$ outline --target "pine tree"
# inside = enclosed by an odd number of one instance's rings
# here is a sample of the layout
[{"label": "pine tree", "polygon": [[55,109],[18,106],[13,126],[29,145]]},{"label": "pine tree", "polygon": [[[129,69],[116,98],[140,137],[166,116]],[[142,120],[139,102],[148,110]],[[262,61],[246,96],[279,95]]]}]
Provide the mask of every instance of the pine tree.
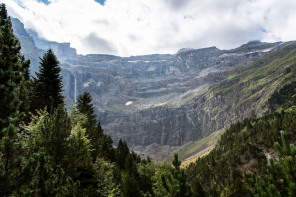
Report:
[{"label": "pine tree", "polygon": [[287,135],[283,130],[281,133],[282,147],[277,141],[274,146],[277,150],[278,155],[279,159],[279,162],[274,162],[272,158],[269,165],[267,165],[267,169],[266,173],[264,177],[258,176],[253,175],[249,182],[252,188],[250,191],[256,191],[252,194],[259,196],[291,196],[291,197],[296,195],[296,148],[293,144],[289,144]]},{"label": "pine tree", "polygon": [[[22,170],[24,184],[17,196],[71,196],[70,194],[75,193],[77,188],[73,182],[74,175],[68,170],[70,167],[68,158],[74,158],[69,149],[69,138],[72,126],[66,110],[60,105],[56,110],[54,114],[49,115],[47,111],[42,111],[32,117],[32,121],[25,127],[25,131],[22,136],[26,150],[27,159],[25,160],[25,164]],[[75,162],[71,161],[73,165],[78,164]],[[79,160],[79,159],[76,154],[76,159]]]},{"label": "pine tree", "polygon": [[137,197],[141,196],[140,190],[137,182],[134,175],[127,172],[125,174],[124,172],[122,183],[123,192],[124,196],[129,197]]},{"label": "pine tree", "polygon": [[2,3],[0,6],[0,80],[0,196],[9,196],[12,192],[12,188],[18,187],[22,184],[19,180],[20,168],[22,162],[22,158],[21,154],[22,146],[17,136],[19,130],[18,126],[20,118],[19,108],[21,103],[19,97],[19,86],[23,80],[22,69],[20,61],[20,45],[18,39],[14,36],[10,19],[7,14],[6,6]]},{"label": "pine tree", "polygon": [[70,136],[72,127],[70,118],[68,115],[67,111],[63,105],[59,105],[52,116],[51,116],[45,121],[44,126],[41,130],[43,145],[44,146],[47,153],[51,156],[53,160],[55,165],[59,165],[59,164],[63,165],[68,148],[68,137]]},{"label": "pine tree", "polygon": [[187,176],[185,172],[185,170],[180,168],[181,162],[178,158],[178,154],[175,153],[174,155],[174,159],[172,162],[174,168],[171,169],[171,173],[169,174],[163,174],[161,177],[163,185],[169,195],[175,197],[188,197],[192,196],[192,193],[190,185],[187,182]]},{"label": "pine tree", "polygon": [[0,20],[1,20],[0,24],[1,26],[5,25],[5,21],[4,20],[8,18],[7,12],[5,4],[1,4],[0,7],[0,15],[1,19]]},{"label": "pine tree", "polygon": [[44,55],[40,60],[41,60],[39,68],[39,73],[36,73],[36,78],[34,78],[33,85],[32,111],[43,109],[47,106],[47,111],[52,114],[57,106],[64,103],[62,93],[62,77],[60,76],[61,68],[57,59],[50,48]]},{"label": "pine tree", "polygon": [[20,62],[22,66],[22,71],[23,77],[24,79],[20,85],[19,97],[21,101],[20,110],[20,112],[22,112],[21,120],[25,123],[27,124],[29,123],[31,118],[30,111],[31,98],[30,98],[32,86],[32,82],[30,78],[30,74],[29,70],[30,66],[30,60],[25,60],[24,56],[21,56],[20,58]]},{"label": "pine tree", "polygon": [[118,145],[116,151],[116,156],[118,167],[121,169],[125,169],[125,162],[127,157],[130,153],[129,154],[129,149],[125,141],[123,141],[120,139],[118,143]]},{"label": "pine tree", "polygon": [[6,127],[10,124],[9,121],[11,118],[15,118],[19,116],[18,113],[20,102],[18,95],[19,85],[23,79],[21,71],[22,71],[19,56],[20,58],[20,46],[19,42],[13,33],[11,22],[9,17],[7,17],[7,13],[5,5],[1,3],[0,10],[0,25],[0,52],[1,56],[0,61],[0,138],[4,136],[1,133],[2,129]]},{"label": "pine tree", "polygon": [[68,146],[68,150],[69,154],[71,151],[71,155],[68,155],[67,159],[70,166],[71,166],[71,170],[75,170],[75,168],[87,169],[91,167],[92,163],[91,152],[91,147],[90,142],[85,133],[85,129],[82,128],[79,123],[78,123],[72,130],[70,135],[68,139],[69,144]]},{"label": "pine tree", "polygon": [[91,96],[88,92],[84,92],[81,96],[80,94],[77,100],[77,107],[80,112],[86,114],[88,118],[89,124],[88,126],[90,127],[94,127],[96,123],[96,117],[93,104],[92,105],[92,100]]},{"label": "pine tree", "polygon": [[100,122],[96,120],[96,117],[93,104],[92,105],[92,100],[91,96],[88,92],[84,92],[81,96],[80,94],[77,101],[77,109],[82,113],[86,115],[87,119],[87,121],[81,126],[85,128],[86,128],[86,134],[89,138],[91,142],[92,148],[93,148],[92,155],[94,161],[96,160],[97,156],[105,156],[104,152],[108,152],[108,148],[106,142],[106,137],[101,127]]},{"label": "pine tree", "polygon": [[38,115],[33,116],[32,121],[29,125],[26,132],[29,136],[28,145],[30,148],[28,153],[32,154],[42,148],[47,155],[49,155],[52,160],[51,162],[55,165],[53,166],[61,165],[65,168],[65,159],[67,154],[69,150],[68,139],[71,133],[72,127],[71,120],[69,116],[67,111],[63,105],[59,105],[53,114],[49,115],[47,111],[40,111]]}]

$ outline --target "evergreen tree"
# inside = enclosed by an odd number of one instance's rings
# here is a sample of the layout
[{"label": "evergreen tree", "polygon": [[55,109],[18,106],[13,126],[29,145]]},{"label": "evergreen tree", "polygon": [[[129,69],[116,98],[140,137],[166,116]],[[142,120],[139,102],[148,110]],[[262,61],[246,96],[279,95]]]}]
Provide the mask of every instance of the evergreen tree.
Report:
[{"label": "evergreen tree", "polygon": [[47,111],[40,111],[38,116],[33,116],[32,121],[26,129],[26,133],[28,133],[29,137],[27,144],[30,148],[28,153],[32,154],[39,151],[40,148],[43,148],[43,151],[50,157],[54,167],[55,166],[62,165],[63,168],[65,168],[65,160],[68,153],[69,147],[68,139],[71,133],[72,127],[71,120],[66,110],[63,105],[59,105],[53,114],[49,115]]},{"label": "evergreen tree", "polygon": [[74,194],[76,190],[75,185],[70,177],[66,175],[65,171],[62,169],[60,165],[56,166],[53,166],[52,160],[50,156],[44,152],[44,148],[40,148],[39,150],[35,150],[33,154],[29,156],[29,158],[26,163],[22,171],[24,184],[21,188],[14,188],[15,190],[16,196],[70,196]]},{"label": "evergreen tree", "polygon": [[83,169],[87,169],[91,167],[92,163],[91,152],[91,147],[89,139],[86,137],[85,133],[85,129],[82,128],[79,123],[72,129],[72,130],[68,140],[69,145],[68,146],[68,152],[72,154],[67,156],[68,163],[70,167],[70,170],[76,172],[74,171],[78,169],[77,168]]},{"label": "evergreen tree", "polygon": [[123,193],[125,197],[137,197],[141,196],[140,190],[137,182],[134,175],[127,172],[125,174],[124,172],[122,183]]},{"label": "evergreen tree", "polygon": [[22,66],[22,70],[23,76],[24,79],[20,85],[19,97],[21,101],[20,110],[20,112],[22,112],[21,120],[25,123],[28,124],[30,121],[31,117],[30,112],[31,96],[32,90],[31,92],[32,86],[32,82],[30,79],[30,74],[29,70],[30,66],[30,60],[25,60],[24,56],[22,56],[21,55],[20,60]]},{"label": "evergreen tree", "polygon": [[22,70],[19,57],[20,57],[20,46],[19,42],[13,33],[11,22],[9,17],[7,17],[7,13],[5,5],[1,3],[0,10],[0,25],[0,52],[1,56],[0,61],[0,140],[2,136],[3,138],[2,129],[8,126],[11,119],[15,119],[19,116],[18,113],[20,102],[18,94],[19,89],[18,86],[21,82],[23,78],[21,72]]},{"label": "evergreen tree", "polygon": [[81,96],[80,94],[77,100],[77,107],[80,112],[87,115],[88,120],[89,124],[88,126],[91,127],[95,127],[96,121],[96,117],[93,104],[92,105],[92,100],[91,96],[88,92],[84,92]]},{"label": "evergreen tree", "polygon": [[1,19],[0,20],[1,20],[0,24],[2,27],[5,23],[5,19],[9,18],[8,17],[6,8],[5,4],[1,4],[0,7],[0,15]]},{"label": "evergreen tree", "polygon": [[93,150],[92,155],[94,162],[96,158],[100,153],[101,152],[106,150],[101,150],[100,147],[101,143],[104,142],[102,139],[104,136],[104,134],[100,124],[96,119],[97,115],[96,117],[94,110],[94,107],[92,103],[92,99],[89,93],[88,92],[84,92],[81,96],[80,94],[77,101],[77,109],[82,113],[86,115],[87,119],[87,120],[82,126],[87,129],[86,130],[86,134],[89,138],[90,139]]},{"label": "evergreen tree", "polygon": [[121,177],[121,173],[118,168],[115,164],[104,160],[104,159],[101,158],[99,156],[94,164],[95,174],[96,180],[98,180],[99,190],[98,188],[99,193],[103,196],[122,196],[120,187]]},{"label": "evergreen tree", "polygon": [[172,162],[174,168],[171,169],[171,173],[169,174],[163,174],[161,177],[163,185],[169,195],[175,197],[188,197],[192,196],[192,193],[190,185],[187,182],[187,176],[185,172],[185,170],[180,168],[181,162],[178,158],[178,154],[175,153],[174,155],[174,159]]},{"label": "evergreen tree", "polygon": [[41,60],[39,68],[39,73],[36,73],[36,77],[33,82],[33,90],[32,107],[32,111],[43,109],[47,106],[47,111],[52,114],[59,104],[63,104],[62,87],[62,77],[60,76],[61,68],[57,59],[50,48],[44,55],[40,60]]},{"label": "evergreen tree", "polygon": [[281,132],[282,147],[277,141],[274,146],[277,150],[278,155],[279,159],[279,162],[275,162],[271,159],[264,177],[258,176],[253,176],[249,181],[252,187],[250,190],[253,195],[260,196],[291,196],[291,197],[296,195],[296,148],[293,144],[289,144],[287,135],[283,130]]},{"label": "evergreen tree", "polygon": [[193,196],[200,197],[205,197],[207,196],[200,183],[196,177],[193,181],[193,183],[191,184]]},{"label": "evergreen tree", "polygon": [[41,132],[43,144],[47,153],[51,156],[53,160],[55,165],[63,164],[66,154],[67,156],[68,144],[68,137],[70,136],[72,127],[70,118],[68,115],[67,111],[63,105],[59,105],[52,116],[51,116],[46,120],[44,124],[44,128],[41,129]]},{"label": "evergreen tree", "polygon": [[118,145],[116,151],[116,156],[118,167],[121,169],[125,169],[125,162],[127,157],[129,153],[129,149],[125,141],[123,141],[120,139],[118,143]]},{"label": "evergreen tree", "polygon": [[20,88],[19,85],[23,82],[22,67],[20,60],[20,45],[18,39],[14,36],[10,18],[8,17],[6,8],[4,4],[0,4],[0,9],[0,80],[0,196],[7,196],[11,195],[12,189],[18,187],[22,184],[19,177],[22,160],[21,152],[22,150],[22,144],[19,140],[17,135],[19,131],[18,125],[20,120],[20,115],[19,111],[20,105],[19,92]]}]

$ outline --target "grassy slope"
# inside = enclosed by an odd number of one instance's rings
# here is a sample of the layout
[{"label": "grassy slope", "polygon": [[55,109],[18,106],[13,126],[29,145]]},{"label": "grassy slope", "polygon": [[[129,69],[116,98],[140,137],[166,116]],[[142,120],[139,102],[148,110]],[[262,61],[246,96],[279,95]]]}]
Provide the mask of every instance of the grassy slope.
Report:
[{"label": "grassy slope", "polygon": [[260,99],[260,106],[265,103],[270,96],[271,91],[273,92],[279,85],[290,79],[294,76],[293,72],[288,73],[291,68],[295,69],[296,59],[296,45],[291,45],[266,56],[252,64],[247,66],[242,67],[231,72],[229,76],[224,80],[220,83],[212,88],[210,92],[208,92],[208,99],[216,95],[230,95],[239,96],[235,101],[236,107],[253,99]]},{"label": "grassy slope", "polygon": [[178,153],[179,156],[180,154],[180,158],[182,161],[182,166],[184,167],[188,165],[192,162],[193,162],[200,157],[207,155],[215,146],[220,138],[223,132],[222,130],[219,130],[206,137],[203,138],[197,141],[189,143],[185,145],[180,147],[173,152]]},{"label": "grassy slope", "polygon": [[[242,67],[231,72],[227,78],[221,82],[209,89],[210,90],[204,94],[208,100],[218,95],[225,95],[233,99],[232,110],[235,110],[241,106],[250,104],[250,108],[254,107],[256,112],[260,113],[273,92],[295,78],[296,68],[296,45],[291,45],[282,49],[281,49],[270,54],[250,65]],[[187,165],[198,158],[210,152],[217,142],[222,133],[220,130],[215,132],[207,137],[192,143],[187,144],[177,149],[175,152],[179,153],[184,164],[182,165]],[[217,106],[216,117],[222,112],[221,106]],[[261,113],[256,115],[262,115]]]}]

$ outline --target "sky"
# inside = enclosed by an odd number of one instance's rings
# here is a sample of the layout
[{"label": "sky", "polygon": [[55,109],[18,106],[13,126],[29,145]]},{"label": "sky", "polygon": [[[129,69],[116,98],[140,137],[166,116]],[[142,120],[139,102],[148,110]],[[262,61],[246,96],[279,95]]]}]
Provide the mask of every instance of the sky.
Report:
[{"label": "sky", "polygon": [[78,54],[110,54],[122,56],[153,54],[173,54],[182,48],[201,48],[215,46],[220,49],[228,49],[237,47],[252,40],[257,40],[268,42],[296,40],[296,0],[290,0],[0,0],[5,4],[10,15],[18,18],[24,23],[25,27],[35,30],[39,36],[48,40],[60,42],[70,42],[72,47],[77,49]]}]

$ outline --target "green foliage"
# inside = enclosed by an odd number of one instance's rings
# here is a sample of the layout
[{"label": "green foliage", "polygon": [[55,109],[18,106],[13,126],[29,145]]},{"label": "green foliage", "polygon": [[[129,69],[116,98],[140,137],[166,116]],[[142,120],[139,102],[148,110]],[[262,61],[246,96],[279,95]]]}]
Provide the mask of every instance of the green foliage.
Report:
[{"label": "green foliage", "polygon": [[97,158],[96,162],[94,163],[95,175],[95,176],[99,183],[99,193],[103,196],[122,196],[121,186],[120,182],[121,178],[121,173],[116,165],[116,164],[108,162],[101,158]]},{"label": "green foliage", "polygon": [[182,197],[187,197],[192,196],[191,186],[187,183],[187,176],[185,172],[185,170],[180,168],[181,162],[178,158],[178,154],[174,154],[174,159],[172,162],[173,166],[168,169],[169,172],[161,173],[160,176],[161,181],[161,185],[160,189],[158,184],[155,185],[156,196],[163,196]]},{"label": "green foliage", "polygon": [[136,197],[141,196],[140,189],[134,174],[127,172],[126,171],[123,175],[122,180],[122,188],[124,196],[129,197]]},{"label": "green foliage", "polygon": [[[273,143],[281,139],[280,131],[284,129],[291,140],[295,140],[296,122],[296,115],[295,111],[287,112],[282,111],[269,114],[257,119],[246,119],[233,125],[222,135],[220,140],[214,149],[206,156],[197,160],[195,163],[190,165],[187,170],[188,177],[193,188],[195,187],[194,181],[200,183],[198,187],[205,191],[208,194],[213,196],[224,195],[228,196],[233,195],[249,195],[250,190],[248,189],[246,183],[252,172],[257,174],[263,177],[267,169],[266,165],[267,161],[265,154],[268,152],[272,151]],[[281,171],[277,171],[280,175]],[[197,189],[193,189],[194,193]]]},{"label": "green foliage", "polygon": [[20,153],[22,149],[22,145],[20,141],[18,140],[17,139],[17,134],[19,130],[14,124],[10,124],[10,125],[2,130],[3,136],[0,142],[0,196],[7,195],[9,195],[14,187],[17,187],[20,182],[16,181],[12,181],[14,180],[18,180],[19,175],[20,171],[20,167],[22,164],[22,159],[23,159]]},{"label": "green foliage", "polygon": [[92,103],[92,99],[90,94],[88,92],[84,92],[81,96],[80,94],[77,100],[77,107],[80,112],[87,115],[90,125],[89,126],[93,126],[95,125],[91,125],[96,123],[96,116],[94,112],[94,107]]},{"label": "green foliage", "polygon": [[22,69],[20,61],[20,45],[18,39],[14,36],[10,19],[7,15],[6,8],[4,4],[0,4],[0,11],[1,15],[0,20],[0,52],[1,56],[0,61],[0,139],[3,137],[2,130],[3,129],[11,124],[11,119],[17,120],[19,117],[19,111],[20,102],[18,93],[19,89],[18,85],[20,85],[23,79],[22,73]]},{"label": "green foliage", "polygon": [[293,144],[289,144],[288,135],[283,131],[281,131],[281,145],[276,141],[274,145],[277,151],[279,162],[274,162],[272,158],[267,166],[266,172],[263,177],[253,175],[249,181],[251,186],[250,191],[254,191],[251,195],[260,196],[295,196],[296,194],[296,148]]},{"label": "green foliage", "polygon": [[95,114],[91,96],[88,92],[85,92],[81,95],[79,95],[77,103],[77,107],[78,111],[86,116],[87,121],[83,121],[82,126],[82,127],[86,128],[86,135],[89,137],[93,151],[92,152],[92,156],[94,162],[98,156],[107,159],[111,161],[115,161],[115,151],[112,144],[113,144],[111,137],[105,134],[104,133],[98,120],[96,120],[96,116]]},{"label": "green foliage", "polygon": [[87,137],[85,133],[85,129],[82,128],[79,123],[74,127],[72,128],[71,133],[68,139],[67,138],[68,144],[68,150],[69,154],[71,151],[71,155],[67,155],[67,161],[69,164],[71,169],[80,168],[82,168],[87,169],[91,167],[92,163],[91,152],[91,148],[90,141]]},{"label": "green foliage", "polygon": [[36,77],[33,81],[33,91],[31,111],[34,112],[37,110],[43,109],[47,107],[48,112],[52,114],[59,104],[63,104],[62,87],[62,79],[60,75],[61,68],[57,59],[52,50],[48,50],[40,60],[39,73],[36,73]]},{"label": "green foliage", "polygon": [[51,157],[44,152],[42,148],[38,151],[29,156],[26,163],[22,170],[24,183],[20,189],[20,190],[16,192],[18,196],[67,196],[76,190],[75,185],[70,177],[65,174],[65,172],[60,165],[56,166],[53,166]]},{"label": "green foliage", "polygon": [[286,85],[278,91],[274,92],[268,101],[269,107],[271,110],[272,111],[281,107],[283,109],[287,109],[292,106],[295,106],[296,104],[296,81]]},{"label": "green foliage", "polygon": [[137,180],[140,188],[142,192],[148,196],[153,194],[153,181],[152,177],[154,176],[155,172],[155,166],[154,164],[150,162],[146,163],[146,164],[142,162],[143,163],[138,163],[137,166],[138,178]]},{"label": "green foliage", "polygon": [[54,114],[47,119],[45,120],[44,125],[41,129],[40,135],[42,140],[42,145],[45,149],[46,152],[53,158],[54,162],[56,165],[63,164],[68,148],[68,137],[70,136],[71,130],[71,121],[66,110],[61,104],[55,111]]},{"label": "green foliage", "polygon": [[116,148],[116,153],[117,163],[120,169],[125,169],[125,162],[127,157],[129,153],[129,149],[125,141],[123,141],[120,139],[118,143],[117,150]]},{"label": "green foliage", "polygon": [[7,14],[6,6],[2,3],[0,6],[0,81],[0,196],[7,196],[12,195],[13,188],[18,188],[22,183],[20,177],[21,167],[23,163],[22,147],[23,143],[19,139],[19,123],[21,120],[21,114],[19,110],[21,109],[21,103],[20,98],[22,99],[20,91],[22,87],[21,86],[24,82],[24,73],[29,67],[29,62],[20,57],[20,45],[18,39],[14,36],[10,19]]}]

